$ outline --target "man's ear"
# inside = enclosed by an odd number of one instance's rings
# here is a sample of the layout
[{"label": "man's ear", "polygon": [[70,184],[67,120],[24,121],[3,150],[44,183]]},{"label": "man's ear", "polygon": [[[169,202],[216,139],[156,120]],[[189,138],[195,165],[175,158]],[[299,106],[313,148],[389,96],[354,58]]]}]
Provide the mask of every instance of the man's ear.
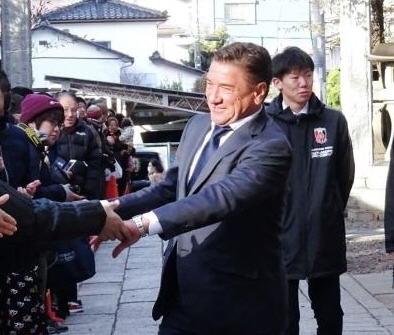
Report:
[{"label": "man's ear", "polygon": [[281,90],[282,88],[282,82],[279,78],[275,77],[272,78],[272,83],[274,87],[278,90]]},{"label": "man's ear", "polygon": [[268,88],[266,83],[265,82],[261,82],[257,84],[256,89],[254,95],[256,104],[261,103],[262,103],[267,95],[268,93]]}]

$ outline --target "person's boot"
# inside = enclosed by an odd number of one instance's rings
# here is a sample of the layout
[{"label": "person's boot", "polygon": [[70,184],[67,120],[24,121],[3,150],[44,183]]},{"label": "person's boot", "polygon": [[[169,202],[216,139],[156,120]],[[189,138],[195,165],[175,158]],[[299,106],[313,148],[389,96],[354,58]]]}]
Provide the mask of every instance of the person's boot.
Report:
[{"label": "person's boot", "polygon": [[47,321],[47,329],[49,334],[56,334],[68,331],[68,327],[60,324],[53,320],[54,319],[49,318]]}]

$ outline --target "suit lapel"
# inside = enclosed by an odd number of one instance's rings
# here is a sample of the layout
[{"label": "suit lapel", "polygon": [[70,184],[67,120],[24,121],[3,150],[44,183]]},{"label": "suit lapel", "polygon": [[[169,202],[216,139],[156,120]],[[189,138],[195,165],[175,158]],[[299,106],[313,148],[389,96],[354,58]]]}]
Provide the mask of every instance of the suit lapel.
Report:
[{"label": "suit lapel", "polygon": [[210,129],[211,123],[209,116],[205,118],[196,118],[196,122],[193,122],[190,126],[190,131],[189,135],[190,135],[184,145],[183,151],[187,151],[187,153],[182,155],[186,158],[182,165],[183,165],[182,171],[179,180],[183,186],[180,190],[181,192],[185,192],[187,188],[188,176],[194,158],[198,150],[201,146],[206,135]]},{"label": "suit lapel", "polygon": [[[259,134],[263,130],[265,126],[267,121],[267,117],[264,110],[260,112],[259,111],[259,115],[236,130],[226,141],[223,145],[218,148],[216,152],[212,155],[196,180],[189,193],[191,193],[202,184],[207,177],[211,174],[213,170],[222,159],[226,156],[237,150],[247,143],[255,136]],[[194,149],[193,153],[190,158],[188,168],[189,170],[193,158],[202,142],[204,137],[208,131],[208,128],[202,135],[201,141],[197,141],[198,143]]]}]

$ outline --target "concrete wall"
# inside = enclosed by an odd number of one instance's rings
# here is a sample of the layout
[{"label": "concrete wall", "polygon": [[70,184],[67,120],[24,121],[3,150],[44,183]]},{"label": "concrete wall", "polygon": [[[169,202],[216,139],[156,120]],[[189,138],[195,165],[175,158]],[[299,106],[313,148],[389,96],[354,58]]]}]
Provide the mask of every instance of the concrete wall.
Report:
[{"label": "concrete wall", "polygon": [[353,143],[356,166],[356,178],[362,180],[367,177],[370,172],[370,168],[373,164],[372,108],[371,91],[371,65],[367,60],[370,50],[370,31],[369,24],[370,20],[369,5],[369,0],[342,0],[341,5],[340,32],[341,46],[341,100],[342,110],[348,121],[350,133]]}]

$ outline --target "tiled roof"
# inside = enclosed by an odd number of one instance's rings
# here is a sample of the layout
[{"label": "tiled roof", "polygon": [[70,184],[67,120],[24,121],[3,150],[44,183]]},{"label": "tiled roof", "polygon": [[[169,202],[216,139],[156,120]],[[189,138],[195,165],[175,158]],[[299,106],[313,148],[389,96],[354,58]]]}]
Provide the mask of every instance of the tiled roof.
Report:
[{"label": "tiled roof", "polygon": [[68,6],[62,7],[47,13],[42,16],[42,20],[48,21],[52,23],[66,22],[107,21],[166,21],[168,16],[166,11],[162,12],[117,0],[85,0]]},{"label": "tiled roof", "polygon": [[167,66],[174,68],[182,69],[182,70],[190,72],[201,75],[205,73],[205,71],[188,66],[173,62],[165,59],[161,57],[160,53],[156,50],[149,58],[150,61],[155,64],[160,63]]}]

